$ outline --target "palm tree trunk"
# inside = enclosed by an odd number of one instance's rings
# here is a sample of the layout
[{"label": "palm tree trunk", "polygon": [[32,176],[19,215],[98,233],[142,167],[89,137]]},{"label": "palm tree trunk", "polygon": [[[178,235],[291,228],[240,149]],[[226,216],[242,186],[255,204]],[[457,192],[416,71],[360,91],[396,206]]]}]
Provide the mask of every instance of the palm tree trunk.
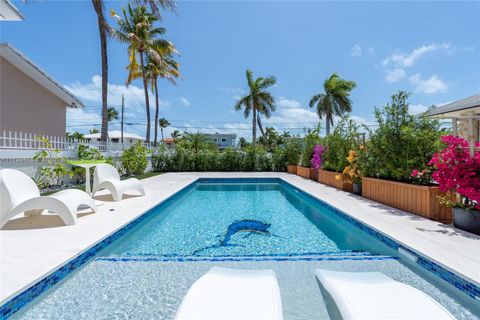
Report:
[{"label": "palm tree trunk", "polygon": [[144,63],[143,51],[140,51],[140,56],[142,72],[143,83],[145,95],[146,116],[147,118],[146,139],[147,146],[148,145],[150,145],[150,111],[149,100],[147,83],[147,79],[145,70]]},{"label": "palm tree trunk", "polygon": [[257,120],[258,126],[263,137],[265,134],[262,124],[259,112],[257,115]]},{"label": "palm tree trunk", "polygon": [[107,101],[108,95],[108,69],[107,46],[107,23],[104,16],[104,8],[102,0],[92,0],[92,4],[97,14],[98,23],[101,46],[101,53],[102,75],[102,113],[101,136],[101,141],[107,141],[108,137],[108,105]]},{"label": "palm tree trunk", "polygon": [[161,133],[162,142],[164,142],[164,138],[163,127],[160,127]]},{"label": "palm tree trunk", "polygon": [[253,147],[255,147],[257,140],[257,107],[256,109],[254,104],[253,109],[253,118],[252,135],[252,141]]},{"label": "palm tree trunk", "polygon": [[331,119],[331,115],[327,115],[326,118],[326,134],[327,136],[330,135],[330,131]]},{"label": "palm tree trunk", "polygon": [[[154,146],[157,147],[157,139],[159,115],[159,99],[158,94],[157,79],[156,77],[152,80],[154,81],[154,85],[156,100],[155,121],[154,129]],[[162,135],[162,141],[163,139],[163,133]]]}]

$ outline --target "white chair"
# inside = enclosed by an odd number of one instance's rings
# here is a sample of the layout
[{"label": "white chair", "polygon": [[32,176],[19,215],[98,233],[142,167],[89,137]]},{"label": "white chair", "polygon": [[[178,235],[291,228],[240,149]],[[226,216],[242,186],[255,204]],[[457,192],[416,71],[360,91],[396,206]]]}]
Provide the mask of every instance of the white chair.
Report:
[{"label": "white chair", "polygon": [[38,187],[32,179],[21,171],[10,169],[2,169],[0,173],[0,229],[13,217],[20,213],[24,212],[25,216],[39,215],[46,209],[54,212],[59,215],[66,225],[72,225],[76,223],[78,206],[89,206],[94,212],[98,212],[94,201],[87,193],[74,189],[64,190],[48,196],[41,196]]},{"label": "white chair", "polygon": [[283,320],[282,304],[279,287],[275,273],[271,270],[238,270],[213,267],[208,273],[204,275],[195,282],[188,291],[177,312],[175,320],[204,320],[208,319],[227,320]]},{"label": "white chair", "polygon": [[394,280],[382,273],[378,272],[341,272],[316,269],[316,276],[324,289],[328,292],[344,320],[387,319],[419,319],[451,320],[455,318],[435,300],[423,292],[410,286]]},{"label": "white chair", "polygon": [[121,180],[118,172],[114,166],[107,164],[100,164],[95,167],[94,173],[93,192],[93,196],[98,191],[102,189],[107,189],[112,195],[114,201],[118,201],[122,200],[124,193],[129,190],[134,190],[139,191],[141,195],[145,196],[145,191],[142,185],[138,179],[132,178],[125,180]]}]

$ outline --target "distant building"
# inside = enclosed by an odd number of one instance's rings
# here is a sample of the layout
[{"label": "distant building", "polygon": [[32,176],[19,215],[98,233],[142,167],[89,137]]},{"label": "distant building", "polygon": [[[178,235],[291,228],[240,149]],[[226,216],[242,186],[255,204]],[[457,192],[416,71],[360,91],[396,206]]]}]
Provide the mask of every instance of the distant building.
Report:
[{"label": "distant building", "polygon": [[178,139],[172,138],[166,138],[161,141],[165,144],[165,146],[169,147],[173,147],[175,144],[175,142],[181,140],[177,138]]},{"label": "distant building", "polygon": [[[140,142],[144,143],[146,139],[142,137],[135,134],[124,132],[123,135],[123,142],[126,143],[133,143]],[[121,141],[121,131],[109,131],[108,134],[109,141],[113,143],[120,143]],[[85,140],[90,141],[101,141],[101,133],[93,133],[95,134],[90,134],[84,135]]]},{"label": "distant building", "polygon": [[469,141],[472,154],[476,142],[480,142],[480,94],[478,94],[473,96],[449,103],[430,110],[422,114],[425,116],[444,119],[450,119],[452,122],[452,132],[454,135],[462,137]]},{"label": "distant building", "polygon": [[211,140],[213,143],[217,145],[219,149],[234,148],[238,147],[237,146],[237,135],[235,134],[228,134],[217,133],[213,134],[206,134]]},{"label": "distant building", "polygon": [[9,44],[3,42],[0,46],[0,131],[11,131],[60,137],[64,137],[66,132],[66,108],[80,108],[85,107],[79,99],[31,61],[20,51]]},{"label": "distant building", "polygon": [[0,21],[20,21],[24,19],[23,15],[19,12],[15,5],[8,0],[0,0]]}]

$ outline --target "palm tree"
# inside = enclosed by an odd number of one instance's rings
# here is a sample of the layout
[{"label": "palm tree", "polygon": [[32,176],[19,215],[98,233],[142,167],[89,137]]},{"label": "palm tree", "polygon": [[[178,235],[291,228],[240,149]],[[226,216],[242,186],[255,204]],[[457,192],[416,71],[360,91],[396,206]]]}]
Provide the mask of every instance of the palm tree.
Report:
[{"label": "palm tree", "polygon": [[176,12],[176,6],[174,1],[170,0],[134,0],[134,2],[138,5],[148,5],[150,8],[153,14],[154,14],[158,17],[161,18],[160,11],[160,9],[166,9],[174,13]]},{"label": "palm tree", "polygon": [[70,134],[70,138],[77,141],[82,140],[84,139],[84,135],[81,133],[77,131],[73,132],[75,133]]},{"label": "palm tree", "polygon": [[324,81],[324,92],[313,96],[310,101],[309,105],[311,108],[316,105],[318,115],[320,119],[326,118],[326,135],[330,135],[330,126],[333,125],[333,116],[340,116],[347,112],[351,112],[352,108],[352,103],[349,97],[351,92],[356,86],[356,82],[342,79],[336,72]]},{"label": "palm tree", "polygon": [[207,145],[211,142],[209,137],[205,134],[203,134],[199,132],[195,133],[191,133],[185,132],[184,137],[185,140],[192,149],[197,153],[199,152],[201,148]]},{"label": "palm tree", "polygon": [[108,122],[112,121],[113,120],[118,120],[119,115],[117,110],[113,107],[109,107],[107,111],[107,116]]},{"label": "palm tree", "polygon": [[99,130],[95,128],[94,129],[90,129],[89,132],[91,134],[95,134],[99,132]]},{"label": "palm tree", "polygon": [[122,42],[129,44],[128,49],[130,63],[128,64],[129,72],[127,80],[127,86],[136,78],[139,65],[138,67],[137,54],[140,61],[140,70],[142,75],[145,97],[145,102],[147,122],[146,133],[146,143],[150,144],[150,108],[147,81],[147,71],[145,67],[145,52],[152,52],[157,45],[159,40],[156,37],[165,33],[165,29],[161,27],[154,27],[154,23],[160,19],[155,15],[147,11],[146,6],[140,6],[133,8],[129,3],[126,9],[122,7],[123,18],[118,15],[112,10],[112,16],[117,19],[118,29],[112,30],[112,36]]},{"label": "palm tree", "polygon": [[163,142],[164,140],[164,136],[163,129],[168,127],[169,125],[170,127],[170,124],[168,120],[164,118],[160,118],[162,119],[159,119],[158,123],[160,127],[161,133],[161,137]]},{"label": "palm tree", "polygon": [[180,131],[179,130],[175,130],[171,133],[171,137],[175,140],[180,139],[181,137]]},{"label": "palm tree", "polygon": [[100,39],[101,56],[102,74],[102,113],[101,136],[101,141],[107,141],[108,137],[108,125],[107,108],[108,74],[107,44],[107,35],[111,30],[111,29],[104,15],[104,4],[102,0],[92,0],[92,4],[97,15]]},{"label": "palm tree", "polygon": [[[157,146],[157,142],[159,118],[159,106],[158,83],[158,77],[163,78],[175,85],[176,83],[176,78],[180,77],[179,69],[179,65],[173,58],[173,56],[177,51],[172,43],[164,40],[159,40],[156,44],[154,51],[150,51],[147,55],[148,60],[146,65],[148,77],[152,85],[152,88],[155,93],[156,104],[155,108],[154,146]],[[163,130],[162,132],[162,141],[163,139]]]},{"label": "palm tree", "polygon": [[239,110],[244,109],[244,114],[245,118],[249,117],[250,113],[252,113],[252,143],[255,148],[256,140],[257,112],[263,114],[267,117],[271,116],[271,112],[275,111],[275,102],[273,96],[267,90],[268,87],[273,86],[276,82],[275,77],[269,76],[265,78],[261,77],[254,79],[251,70],[246,70],[246,76],[249,88],[249,94],[239,99],[234,106],[235,110]]}]

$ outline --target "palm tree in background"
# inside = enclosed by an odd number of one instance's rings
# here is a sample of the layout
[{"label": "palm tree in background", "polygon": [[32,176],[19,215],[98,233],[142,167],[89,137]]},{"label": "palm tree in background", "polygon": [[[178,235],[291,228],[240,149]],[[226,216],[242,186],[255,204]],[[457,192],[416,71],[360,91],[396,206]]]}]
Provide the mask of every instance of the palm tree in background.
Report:
[{"label": "palm tree in background", "polygon": [[[164,34],[166,30],[161,27],[155,27],[153,24],[159,20],[157,16],[147,11],[146,6],[140,6],[133,8],[129,3],[126,9],[122,7],[123,18],[118,15],[112,10],[111,13],[117,20],[118,29],[112,30],[112,36],[120,41],[128,44],[129,64],[128,66],[129,72],[127,79],[127,86],[136,78],[139,67],[142,75],[145,97],[145,102],[147,122],[146,133],[146,143],[150,144],[150,110],[149,97],[147,83],[147,71],[145,67],[145,52],[153,54],[154,48],[158,46],[158,42],[163,40],[158,40],[157,37]],[[141,61],[139,66],[137,58]]]},{"label": "palm tree in background", "polygon": [[201,149],[205,146],[211,143],[210,138],[205,134],[203,134],[199,132],[195,133],[191,133],[185,132],[184,136],[184,140],[187,142],[191,149],[192,149],[198,154]]},{"label": "palm tree in background", "polygon": [[171,137],[175,140],[179,139],[181,138],[181,134],[179,130],[175,130],[171,133]]},{"label": "palm tree in background", "polygon": [[349,97],[351,92],[356,86],[356,82],[342,79],[336,72],[324,81],[324,92],[313,96],[310,101],[309,105],[312,109],[316,104],[317,113],[320,119],[326,118],[326,135],[330,135],[330,126],[333,125],[333,116],[340,116],[352,110],[352,103]]},{"label": "palm tree in background", "polygon": [[79,141],[84,139],[84,135],[81,133],[77,131],[76,131],[68,136],[70,137],[70,138],[74,140]]},{"label": "palm tree in background", "polygon": [[118,120],[119,116],[118,111],[113,107],[109,107],[107,110],[107,116],[108,122],[115,120]]},{"label": "palm tree in background", "polygon": [[92,0],[92,4],[97,15],[97,19],[98,23],[100,39],[101,56],[102,76],[102,112],[101,135],[101,141],[107,141],[108,137],[108,119],[107,112],[108,82],[108,70],[107,47],[107,36],[110,32],[111,28],[105,18],[104,11],[104,4],[102,0]]},{"label": "palm tree in background", "polygon": [[99,133],[99,130],[95,128],[94,129],[90,129],[89,132],[90,134],[94,134]]},{"label": "palm tree in background", "polygon": [[[159,77],[167,80],[174,85],[176,84],[176,80],[180,75],[179,68],[179,64],[174,60],[173,55],[177,53],[177,52],[174,46],[171,42],[163,40],[164,41],[158,41],[155,48],[147,54],[147,65],[146,65],[148,77],[152,85],[152,88],[155,93],[156,104],[155,107],[155,116],[154,121],[155,125],[154,130],[154,146],[157,147],[157,142],[159,119],[159,105],[158,82]],[[163,129],[162,131],[162,141],[163,139]]]},{"label": "palm tree in background", "polygon": [[249,94],[241,98],[240,98],[234,106],[235,110],[241,110],[243,107],[245,119],[249,117],[250,113],[252,113],[252,143],[255,148],[256,140],[257,112],[263,114],[268,118],[275,109],[275,102],[273,96],[266,90],[277,82],[274,76],[269,76],[265,78],[261,77],[254,79],[251,71],[247,69],[246,74],[249,90]]},{"label": "palm tree in background", "polygon": [[169,125],[170,127],[170,124],[168,120],[164,118],[161,118],[159,121],[160,131],[161,129],[161,137],[163,142],[164,140],[164,136],[163,129],[168,127]]}]

